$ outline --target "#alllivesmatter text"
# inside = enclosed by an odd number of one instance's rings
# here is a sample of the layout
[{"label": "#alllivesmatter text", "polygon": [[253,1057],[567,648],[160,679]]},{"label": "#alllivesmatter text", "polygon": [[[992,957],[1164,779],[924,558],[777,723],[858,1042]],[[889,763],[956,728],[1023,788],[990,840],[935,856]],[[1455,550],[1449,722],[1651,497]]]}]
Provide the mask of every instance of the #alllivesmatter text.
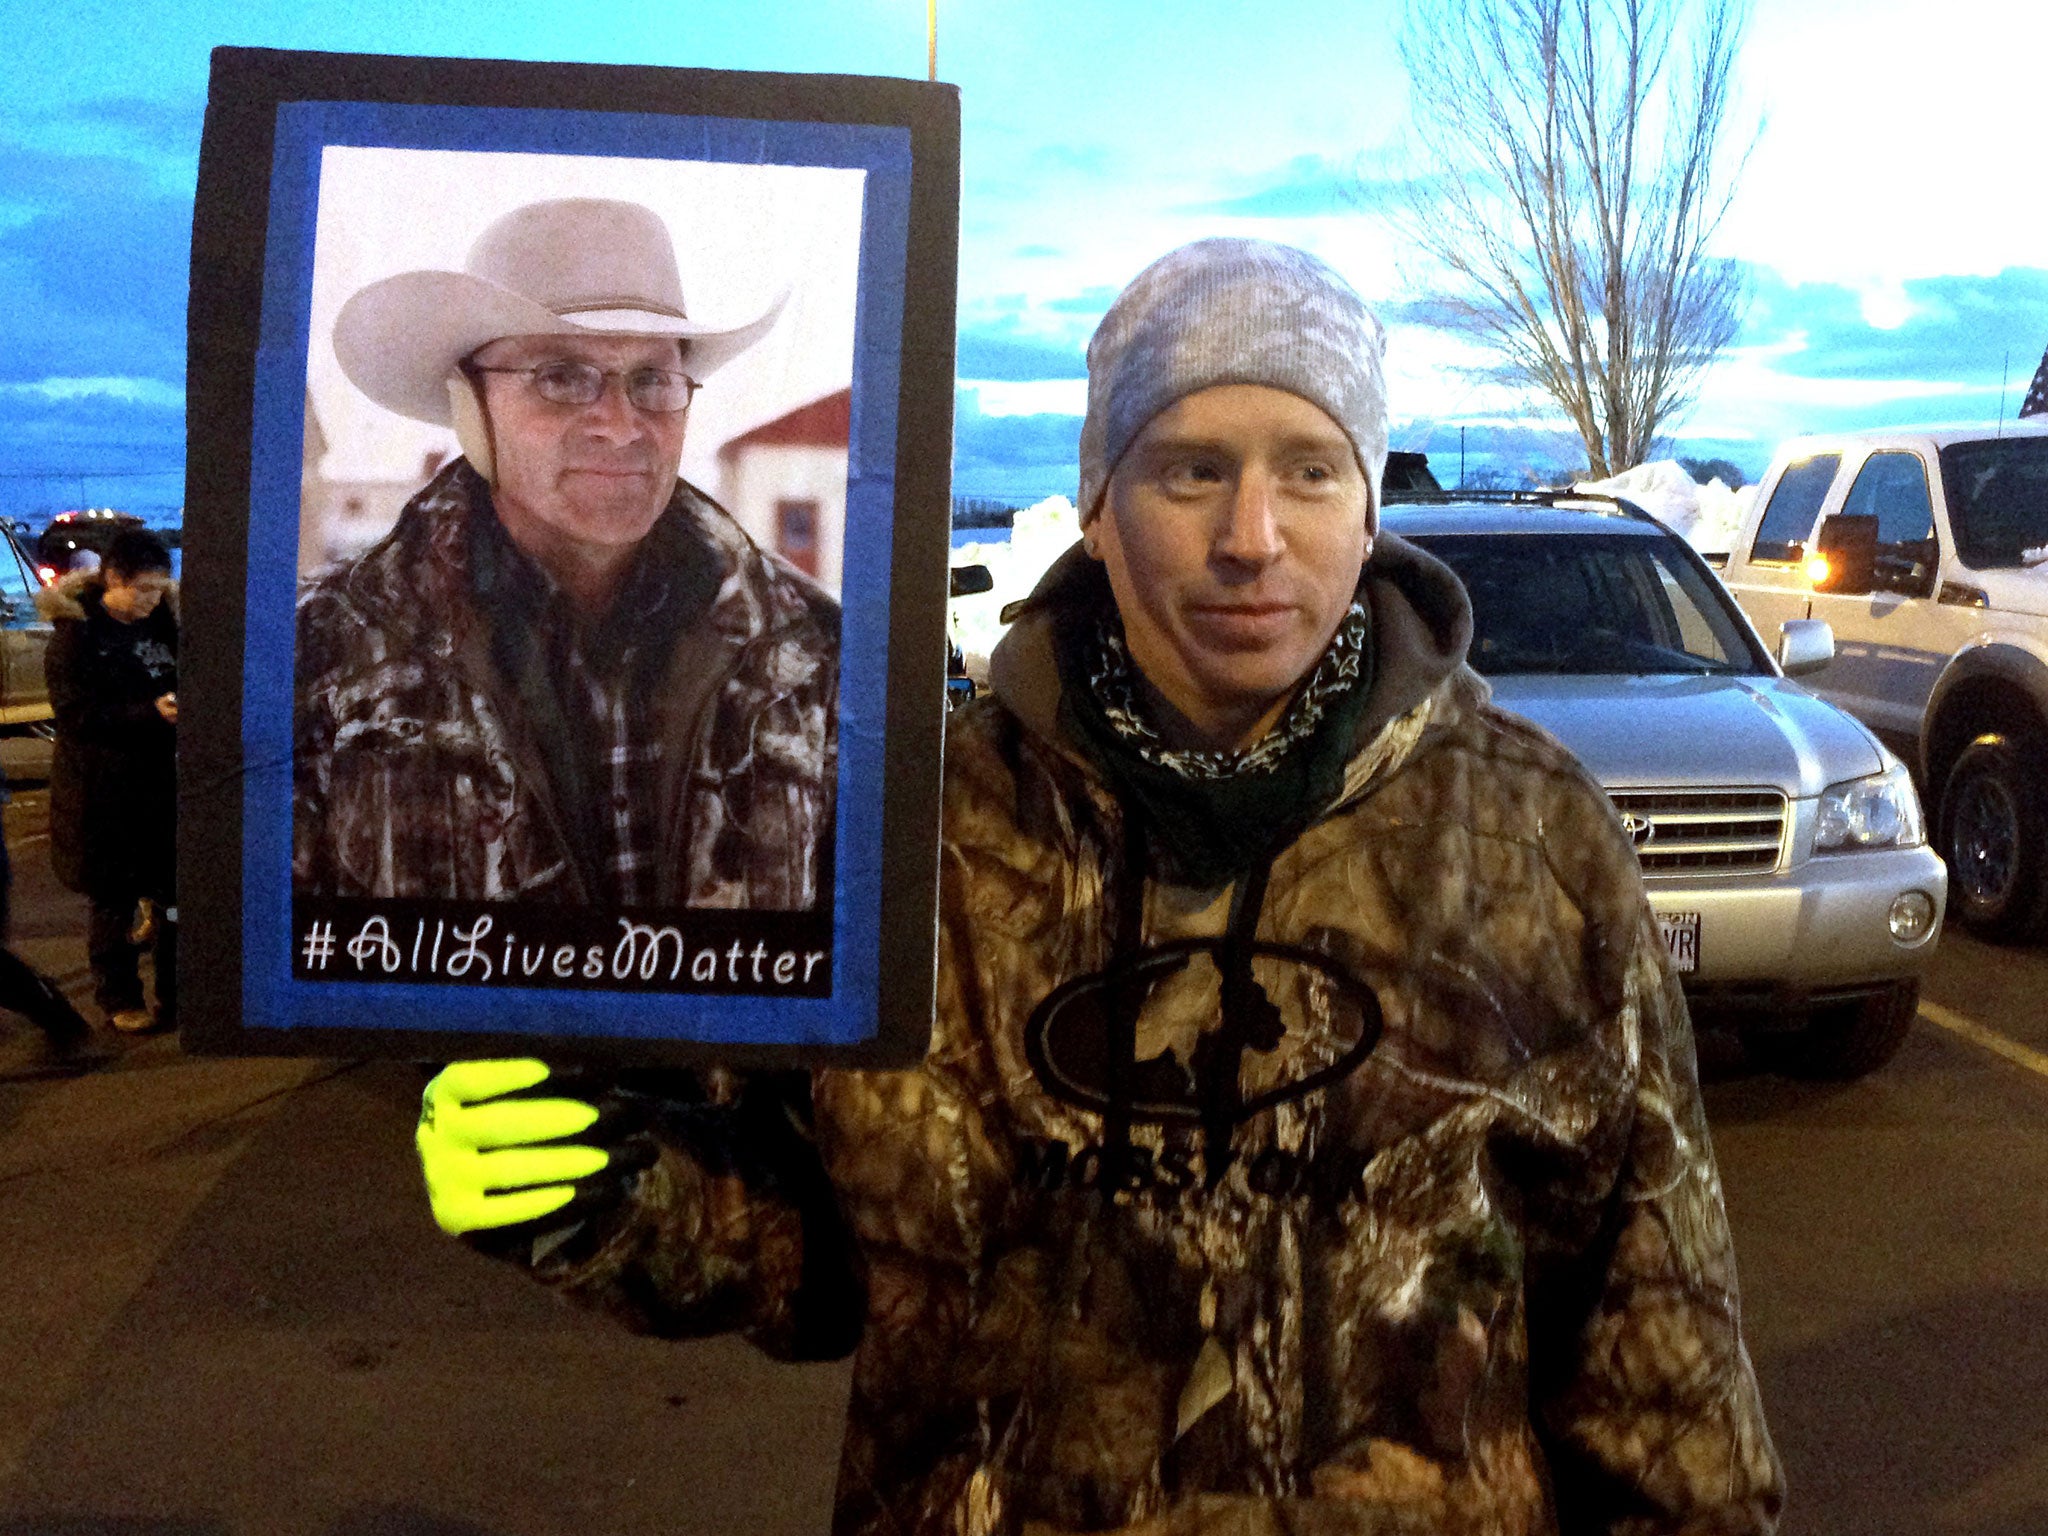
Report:
[{"label": "#alllivesmatter text", "polygon": [[308,926],[300,946],[306,970],[347,980],[349,976],[428,979],[481,984],[524,982],[544,986],[556,982],[681,983],[685,976],[696,986],[781,987],[808,985],[828,950],[771,950],[767,942],[735,939],[726,947],[691,945],[676,925],[654,926],[619,916],[617,941],[609,944],[522,943],[511,929],[494,935],[495,918],[482,914],[466,925],[416,918],[411,935],[395,934],[388,918],[378,915],[365,919],[350,938],[339,940],[332,921],[316,920]]}]

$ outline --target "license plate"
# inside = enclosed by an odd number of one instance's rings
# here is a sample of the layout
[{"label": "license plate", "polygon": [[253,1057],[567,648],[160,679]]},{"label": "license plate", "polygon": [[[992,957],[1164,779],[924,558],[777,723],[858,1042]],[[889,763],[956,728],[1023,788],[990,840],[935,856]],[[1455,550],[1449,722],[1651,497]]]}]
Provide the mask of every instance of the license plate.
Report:
[{"label": "license plate", "polygon": [[1698,968],[1701,921],[1699,912],[1656,913],[1660,931],[1676,972],[1683,974],[1695,972]]}]

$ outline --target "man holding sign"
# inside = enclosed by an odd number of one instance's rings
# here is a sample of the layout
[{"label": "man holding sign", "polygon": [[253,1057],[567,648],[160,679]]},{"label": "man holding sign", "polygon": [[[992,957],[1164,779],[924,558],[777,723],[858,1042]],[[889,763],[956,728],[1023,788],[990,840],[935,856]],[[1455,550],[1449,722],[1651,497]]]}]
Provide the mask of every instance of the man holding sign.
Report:
[{"label": "man holding sign", "polygon": [[1471,611],[1447,569],[1376,527],[1387,427],[1380,324],[1334,272],[1300,250],[1218,239],[1170,252],[1122,293],[1091,342],[1081,481],[1084,541],[1050,570],[993,657],[993,692],[948,723],[938,1002],[931,1052],[916,1070],[591,1088],[535,1062],[459,1063],[429,1086],[418,1141],[436,1216],[575,1298],[667,1335],[734,1328],[789,1357],[859,1348],[835,1529],[864,1532],[1770,1532],[1783,1489],[1742,1340],[1730,1240],[1696,1082],[1690,1028],[1624,834],[1601,792],[1553,739],[1496,710],[1464,661]]},{"label": "man holding sign", "polygon": [[839,614],[831,596],[761,551],[725,511],[678,477],[688,406],[704,379],[768,332],[776,310],[734,329],[689,320],[668,232],[659,215],[635,203],[578,197],[526,205],[499,218],[480,235],[463,270],[404,272],[364,287],[339,312],[333,342],[345,373],[371,399],[406,417],[452,426],[464,452],[407,504],[391,534],[360,558],[317,576],[301,594],[298,613],[294,884],[316,896],[572,902],[619,908],[813,909],[824,895],[836,770]]}]

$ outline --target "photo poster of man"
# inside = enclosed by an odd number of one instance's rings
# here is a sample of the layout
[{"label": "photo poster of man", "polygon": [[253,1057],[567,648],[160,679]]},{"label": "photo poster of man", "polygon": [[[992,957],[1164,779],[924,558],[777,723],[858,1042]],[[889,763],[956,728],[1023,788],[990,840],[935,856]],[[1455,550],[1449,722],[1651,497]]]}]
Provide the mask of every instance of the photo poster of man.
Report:
[{"label": "photo poster of man", "polygon": [[959,168],[957,95],[918,81],[216,50],[195,219],[191,319],[180,908],[190,956],[185,1044],[198,1051],[451,1058],[493,1052],[632,1064],[895,1065],[921,1056],[932,1016]]}]

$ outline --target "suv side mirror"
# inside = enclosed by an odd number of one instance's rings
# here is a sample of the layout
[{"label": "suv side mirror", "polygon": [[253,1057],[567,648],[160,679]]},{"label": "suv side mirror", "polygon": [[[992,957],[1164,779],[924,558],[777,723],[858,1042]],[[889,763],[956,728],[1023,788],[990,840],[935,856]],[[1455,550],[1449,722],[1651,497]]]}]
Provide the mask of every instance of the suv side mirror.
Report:
[{"label": "suv side mirror", "polygon": [[1824,520],[1817,533],[1816,551],[1825,560],[1826,570],[1814,580],[1815,591],[1846,595],[1863,595],[1875,590],[1878,537],[1878,520],[1874,515],[1838,514]]},{"label": "suv side mirror", "polygon": [[992,574],[985,565],[976,564],[951,568],[949,597],[957,597],[985,593],[993,588]]},{"label": "suv side mirror", "polygon": [[1826,621],[1807,619],[1785,620],[1780,626],[1776,660],[1787,677],[1807,675],[1825,668],[1833,660],[1835,649],[1831,627]]}]

